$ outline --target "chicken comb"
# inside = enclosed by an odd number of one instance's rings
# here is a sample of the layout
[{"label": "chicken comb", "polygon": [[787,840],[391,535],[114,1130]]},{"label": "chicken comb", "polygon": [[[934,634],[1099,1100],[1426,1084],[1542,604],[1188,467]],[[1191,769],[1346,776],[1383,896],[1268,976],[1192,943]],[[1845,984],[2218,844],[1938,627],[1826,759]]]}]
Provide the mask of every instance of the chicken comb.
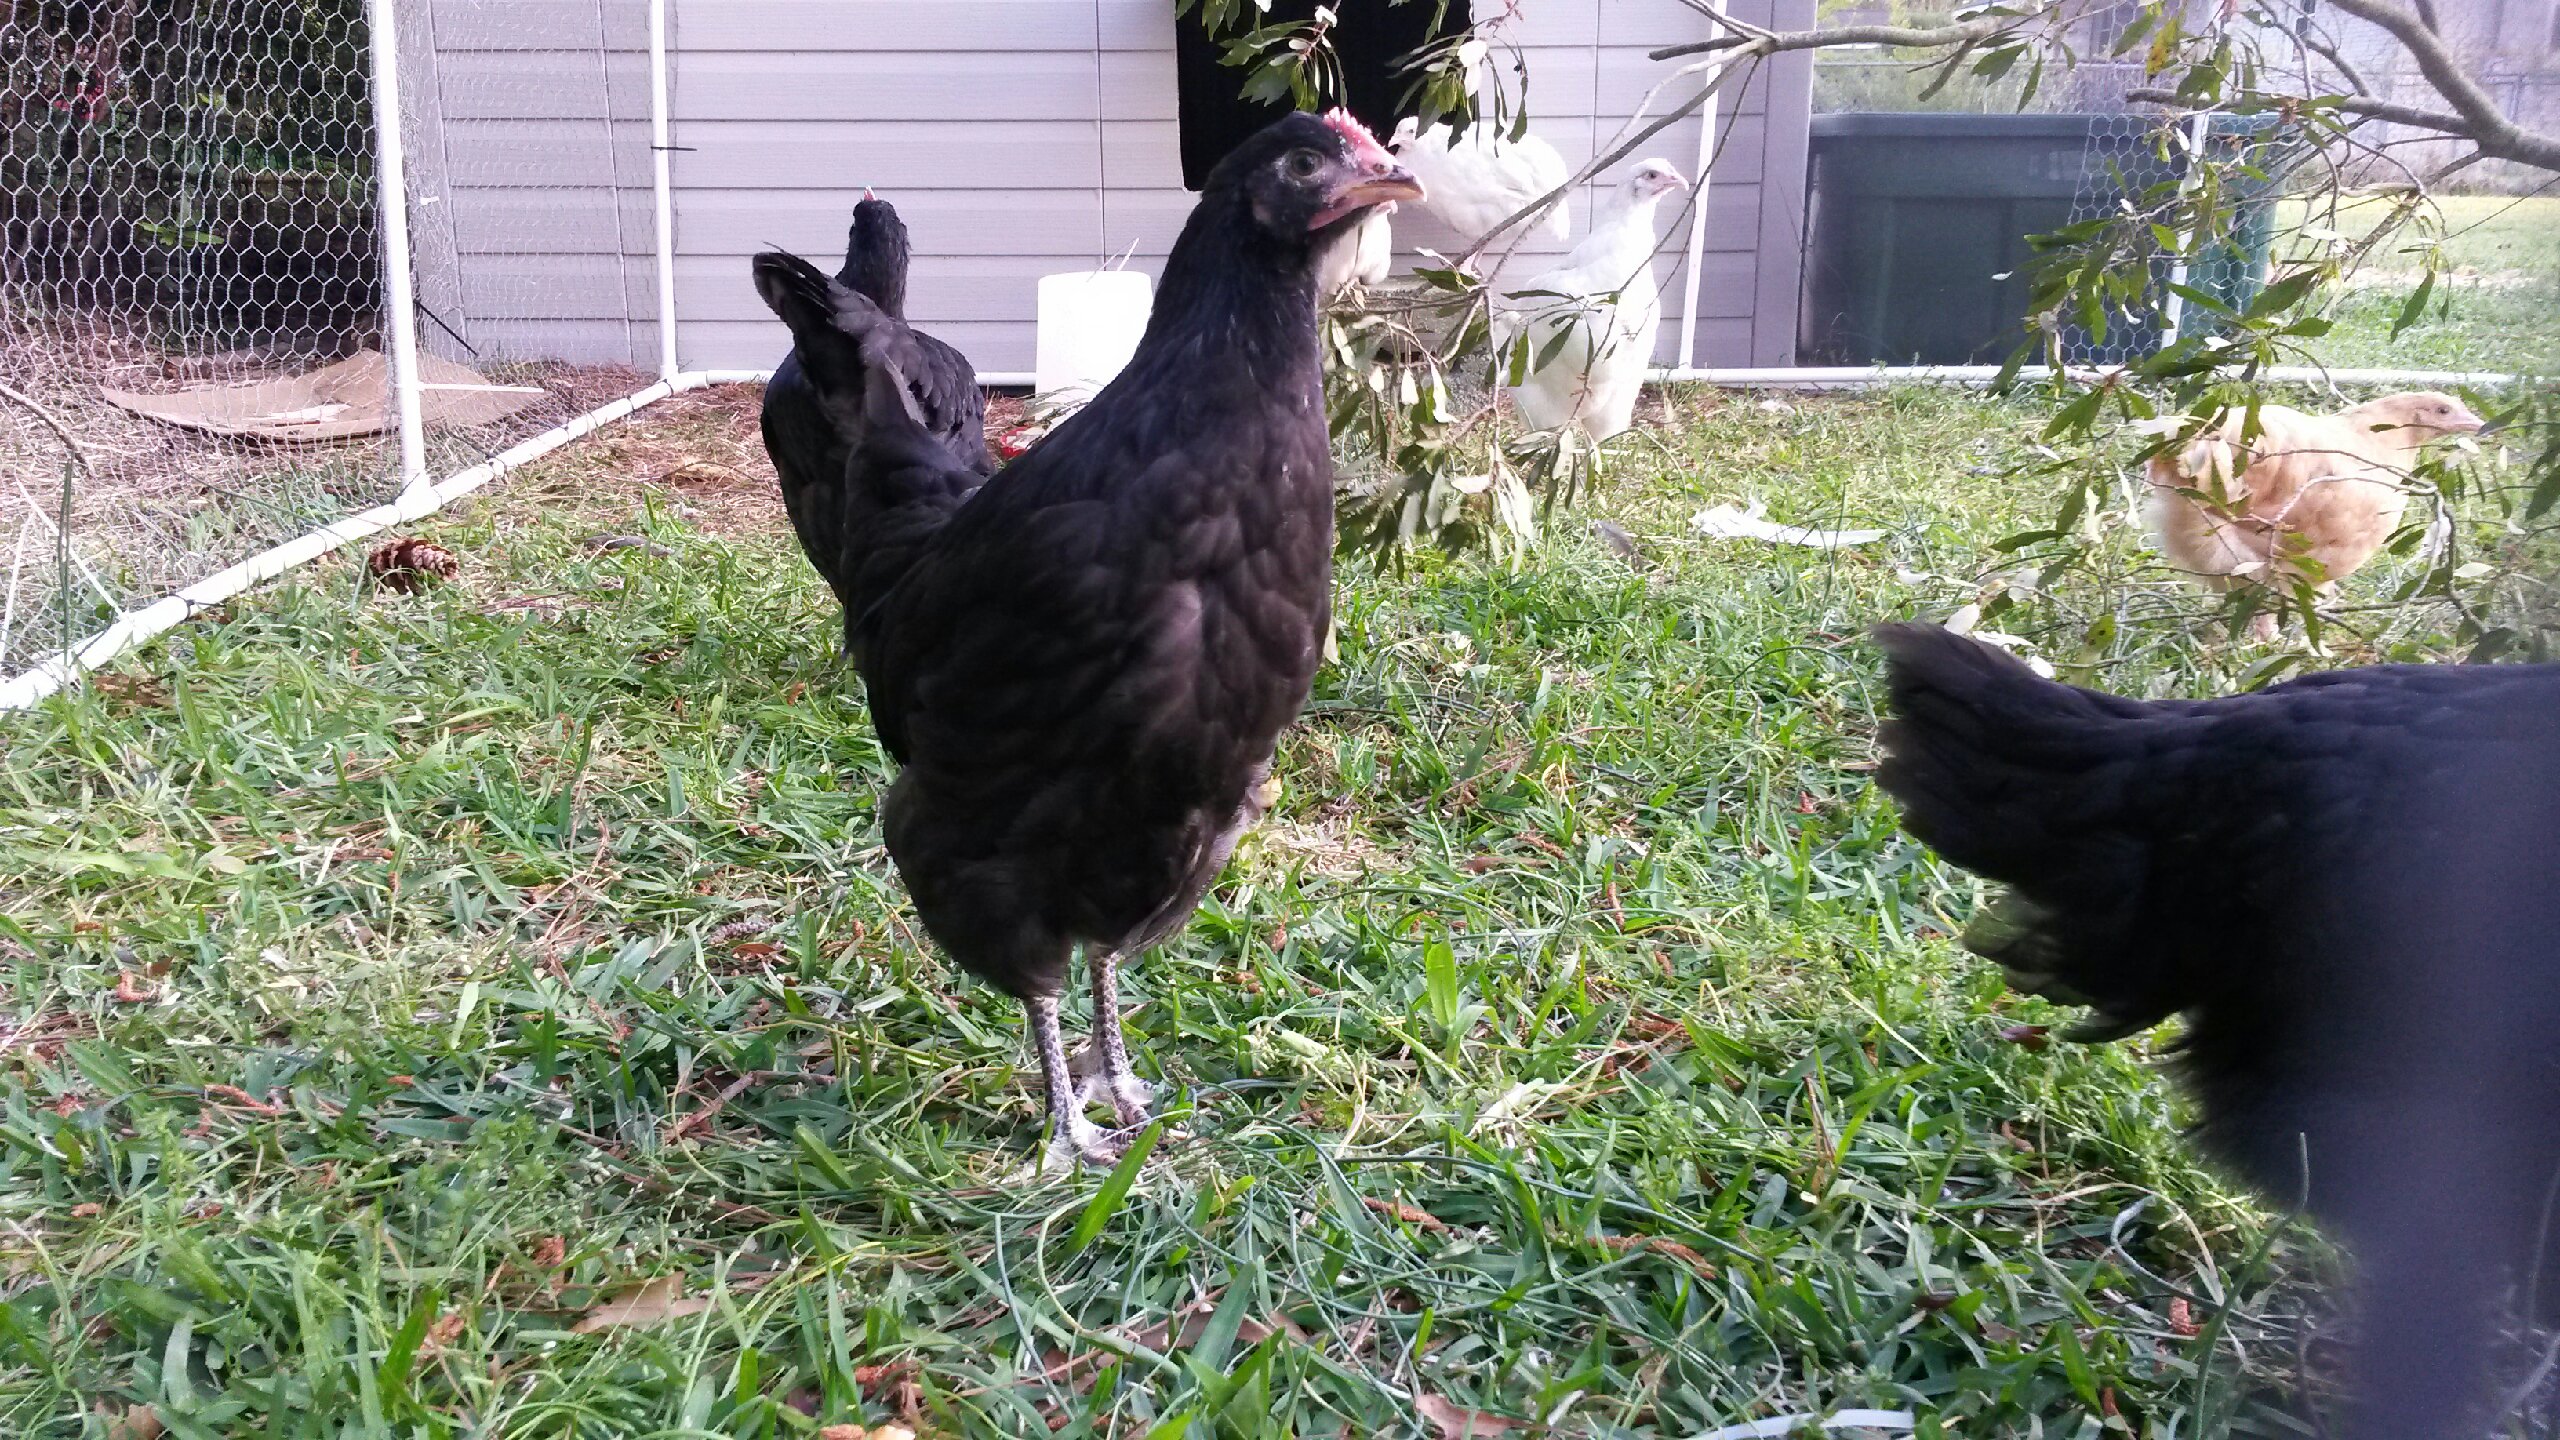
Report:
[{"label": "chicken comb", "polygon": [[1341,135],[1351,148],[1353,158],[1363,164],[1380,165],[1393,163],[1393,157],[1381,146],[1372,133],[1358,118],[1345,108],[1337,107],[1324,113],[1320,118],[1323,123]]}]

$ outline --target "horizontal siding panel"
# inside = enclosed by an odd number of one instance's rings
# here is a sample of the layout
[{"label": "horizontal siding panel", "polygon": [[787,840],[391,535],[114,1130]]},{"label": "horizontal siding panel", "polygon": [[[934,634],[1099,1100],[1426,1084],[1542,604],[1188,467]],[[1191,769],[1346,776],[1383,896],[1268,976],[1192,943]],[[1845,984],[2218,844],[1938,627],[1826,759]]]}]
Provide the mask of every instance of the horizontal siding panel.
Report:
[{"label": "horizontal siding panel", "polygon": [[[1170,5],[1157,0],[1103,0],[1103,39],[1105,50],[1172,52],[1175,45],[1176,18]],[[1180,23],[1197,23],[1189,17]]]},{"label": "horizontal siding panel", "polygon": [[1178,138],[1171,124],[1111,124],[1099,148],[1090,122],[961,120],[939,121],[759,121],[697,121],[686,125],[680,167],[686,184],[715,175],[722,188],[899,190],[955,187],[1029,190],[1094,188],[1107,153],[1114,179],[1133,181],[1179,175]]},{"label": "horizontal siding panel", "polygon": [[[1702,257],[1699,315],[1705,318],[1737,319],[1747,323],[1753,311],[1757,264],[1751,252],[1713,251]],[[1685,287],[1685,259],[1674,249],[1656,263],[1656,278],[1662,292],[1666,329],[1676,326]]]},{"label": "horizontal siding panel", "polygon": [[530,186],[651,188],[654,182],[648,121],[623,119],[570,122],[543,120],[450,120],[445,124],[444,173],[450,184],[460,187]]},{"label": "horizontal siding panel", "polygon": [[655,253],[653,196],[647,191],[621,191],[608,203],[604,192],[533,189],[457,189],[450,198],[457,248],[464,256],[498,254],[546,254],[570,256],[651,255]]},{"label": "horizontal siding panel", "polygon": [[438,66],[438,95],[447,120],[602,120],[619,117],[646,121],[651,113],[647,56],[617,53],[602,58],[534,52],[490,52],[447,55]]},{"label": "horizontal siding panel", "polygon": [[594,51],[600,47],[645,53],[648,44],[646,0],[433,0],[428,13],[437,50],[447,56],[473,51]]},{"label": "horizontal siding panel", "polygon": [[[911,322],[938,335],[941,326],[1026,320],[1036,317],[1036,286],[1041,276],[1090,268],[1090,257],[1075,255],[1000,257],[947,257],[918,254],[911,264],[907,310]],[[752,287],[747,262],[733,257],[686,257],[677,262],[678,312],[688,326],[694,321],[761,321],[772,316]],[[1128,268],[1154,276],[1161,271],[1162,257],[1133,259]],[[832,270],[832,257],[820,261]]]},{"label": "horizontal siding panel", "polygon": [[[1576,114],[1633,114],[1648,92],[1661,85],[1661,92],[1648,108],[1655,116],[1677,107],[1708,81],[1704,75],[1673,79],[1680,63],[1651,60],[1643,47],[1602,46],[1595,59],[1590,50],[1531,51],[1532,125],[1540,103],[1567,109]],[[1738,78],[1719,91],[1719,109],[1727,113],[1757,113],[1766,106],[1766,85],[1745,84]]]},{"label": "horizontal siding panel", "polygon": [[[986,51],[846,52],[682,53],[674,61],[673,104],[677,120],[877,121],[926,119],[939,116],[977,120],[1087,120],[1095,116],[1096,58],[1091,53]],[[1174,72],[1169,55],[1106,53],[1100,57],[1103,115],[1110,120],[1177,119]]]},{"label": "horizontal siding panel", "polygon": [[[1749,319],[1713,319],[1701,317],[1696,330],[1696,363],[1702,367],[1742,367],[1751,365],[1752,323]],[[1680,323],[1677,311],[1677,292],[1673,292],[1668,304],[1654,359],[1656,365],[1669,366],[1678,360]]]},{"label": "horizontal siding panel", "polygon": [[[917,252],[948,255],[1163,254],[1169,249],[1197,198],[1180,190],[1114,189],[1109,195],[1107,228],[1093,191],[911,190],[895,200]],[[862,194],[855,191],[689,190],[681,196],[676,248],[681,255],[749,255],[776,245],[814,255],[840,254],[851,210]]]},{"label": "horizontal siding panel", "polygon": [[[680,364],[687,369],[771,369],[790,348],[789,331],[770,317],[762,321],[681,321],[679,326]],[[1034,323],[1027,317],[1019,321],[929,326],[937,336],[960,350],[979,372],[1031,371],[1034,360]]]},{"label": "horizontal siding panel", "polygon": [[579,364],[645,365],[653,373],[657,365],[656,332],[653,324],[637,323],[626,327],[621,321],[501,319],[476,321],[467,332],[476,353],[468,361],[476,366],[516,360],[556,360]]},{"label": "horizontal siding panel", "polygon": [[1171,119],[1104,122],[1104,176],[1114,187],[1131,186],[1171,190],[1182,189],[1179,122]]},{"label": "horizontal siding panel", "polygon": [[[675,42],[686,52],[864,51],[1005,49],[1013,52],[1055,50],[1090,53],[1096,46],[1095,7],[1075,0],[714,0],[682,9]],[[1140,0],[1108,0],[1113,9],[1163,8]]]},{"label": "horizontal siding panel", "polygon": [[[1760,182],[1768,140],[1765,117],[1755,114],[1720,120],[1719,133],[1710,154],[1716,184]],[[1649,156],[1664,159],[1690,179],[1697,162],[1699,127],[1693,117],[1653,137],[1633,156],[1608,168],[1601,178],[1609,183],[1624,175],[1637,160]],[[1634,134],[1635,127],[1624,117],[1604,117],[1596,123],[1604,138],[1620,134]]]},{"label": "horizontal siding panel", "polygon": [[[1700,14],[1685,0],[1606,0],[1601,7],[1599,41],[1609,45],[1658,47],[1698,40],[1720,32],[1720,28]],[[1719,7],[1742,23],[1768,27],[1775,25],[1773,0],[1735,0]],[[1528,11],[1540,8],[1537,0],[1529,0]]]},{"label": "horizontal siding panel", "polygon": [[[1051,255],[1076,238],[1091,246],[1099,218],[1097,199],[1089,190],[1024,192],[948,190],[903,192],[896,201],[917,252],[950,256]],[[859,191],[692,190],[679,196],[678,256],[746,256],[777,246],[813,257],[841,256],[852,207],[862,197]]]},{"label": "horizontal siding panel", "polygon": [[483,256],[463,276],[462,297],[468,315],[537,320],[620,320],[654,315],[656,307],[654,262],[635,259],[618,262],[612,257],[538,255]]},{"label": "horizontal siding panel", "polygon": [[[1519,46],[1589,46],[1593,44],[1654,48],[1695,41],[1718,33],[1718,28],[1683,0],[1528,0],[1514,20],[1498,23],[1495,32],[1500,39]],[[1772,0],[1734,0],[1725,11],[1746,24],[1771,25]],[[1479,14],[1493,12],[1495,5],[1478,6]]]}]

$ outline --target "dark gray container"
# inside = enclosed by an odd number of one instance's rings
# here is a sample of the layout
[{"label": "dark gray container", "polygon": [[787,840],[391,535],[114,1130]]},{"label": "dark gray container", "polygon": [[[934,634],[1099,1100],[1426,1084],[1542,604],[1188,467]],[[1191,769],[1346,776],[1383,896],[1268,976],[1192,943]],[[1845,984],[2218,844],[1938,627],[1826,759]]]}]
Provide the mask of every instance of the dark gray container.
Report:
[{"label": "dark gray container", "polygon": [[[1843,113],[1814,117],[1810,132],[1811,212],[1800,346],[1807,364],[1979,364],[2003,361],[2022,339],[2033,251],[2027,242],[2177,177],[2146,141],[2129,146],[2126,114]],[[2196,283],[2229,303],[2246,304],[2264,273],[2270,207],[2251,196],[2233,240],[2200,263]],[[2110,364],[2147,351],[2162,337],[2156,319],[2119,316],[2104,338],[2071,336],[2072,360]],[[2256,127],[2244,121],[2230,127],[2233,142]]]}]

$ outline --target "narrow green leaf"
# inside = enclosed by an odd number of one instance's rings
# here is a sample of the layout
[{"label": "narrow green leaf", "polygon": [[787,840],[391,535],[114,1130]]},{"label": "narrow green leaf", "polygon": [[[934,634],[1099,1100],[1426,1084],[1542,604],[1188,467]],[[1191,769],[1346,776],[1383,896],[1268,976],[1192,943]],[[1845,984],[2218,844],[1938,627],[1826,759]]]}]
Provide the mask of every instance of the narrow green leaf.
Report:
[{"label": "narrow green leaf", "polygon": [[2437,272],[2431,267],[2423,276],[2419,284],[2401,308],[2393,323],[2391,337],[2395,339],[2421,319],[2436,284]]},{"label": "narrow green leaf", "polygon": [[1125,1199],[1145,1161],[1163,1133],[1164,1121],[1158,1120],[1139,1136],[1105,1179],[1085,1208],[1065,1248],[1064,1255],[1071,1258],[1089,1245]]}]

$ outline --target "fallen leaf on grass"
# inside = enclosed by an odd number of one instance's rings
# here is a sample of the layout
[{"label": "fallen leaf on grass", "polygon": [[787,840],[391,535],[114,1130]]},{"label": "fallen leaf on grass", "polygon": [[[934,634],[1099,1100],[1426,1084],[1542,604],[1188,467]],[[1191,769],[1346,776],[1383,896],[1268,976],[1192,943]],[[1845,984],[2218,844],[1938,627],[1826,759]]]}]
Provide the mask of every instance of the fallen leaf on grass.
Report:
[{"label": "fallen leaf on grass", "polygon": [[753,483],[743,472],[715,461],[693,457],[681,462],[662,475],[661,483],[672,485],[745,485]]},{"label": "fallen leaf on grass", "polygon": [[158,990],[130,972],[123,972],[113,992],[113,998],[120,1003],[131,1004],[145,1003],[157,998]]},{"label": "fallen leaf on grass", "polygon": [[432,1353],[450,1344],[461,1335],[467,1323],[467,1317],[460,1309],[441,1314],[428,1328],[424,1336],[423,1350],[427,1353]]},{"label": "fallen leaf on grass", "polygon": [[401,593],[414,593],[433,581],[449,580],[458,576],[461,568],[457,555],[445,547],[417,538],[396,538],[374,549],[368,557],[368,569],[384,588]]},{"label": "fallen leaf on grass", "polygon": [[902,1418],[913,1419],[922,1413],[923,1401],[917,1362],[910,1358],[854,1367],[852,1377],[859,1392],[867,1400],[884,1405]]},{"label": "fallen leaf on grass", "polygon": [[153,709],[167,708],[172,701],[168,686],[156,677],[148,676],[98,672],[89,676],[89,682],[94,691],[104,698],[132,708]]},{"label": "fallen leaf on grass", "polygon": [[1701,1277],[1711,1279],[1717,1275],[1716,1267],[1698,1252],[1683,1243],[1658,1236],[1626,1236],[1605,1235],[1592,1238],[1601,1248],[1622,1253],[1640,1250],[1672,1258],[1696,1271]]},{"label": "fallen leaf on grass", "polygon": [[158,1440],[165,1432],[165,1426],[150,1405],[135,1405],[119,1409],[109,1402],[100,1401],[94,1412],[103,1419],[106,1440]]},{"label": "fallen leaf on grass", "polygon": [[530,1251],[530,1258],[536,1266],[545,1269],[556,1269],[565,1263],[566,1248],[564,1239],[557,1235],[542,1235],[533,1240]]},{"label": "fallen leaf on grass", "polygon": [[1416,1396],[1415,1411],[1444,1440],[1463,1440],[1467,1437],[1486,1437],[1499,1436],[1515,1429],[1526,1428],[1529,1423],[1480,1411],[1465,1409],[1437,1395],[1423,1393]]},{"label": "fallen leaf on grass", "polygon": [[1676,1039],[1685,1041],[1690,1037],[1687,1028],[1681,1021],[1657,1012],[1641,1011],[1630,1015],[1622,1026],[1622,1035],[1633,1040],[1651,1042]]},{"label": "fallen leaf on grass", "polygon": [[1415,1207],[1377,1197],[1362,1197],[1362,1203],[1367,1209],[1413,1224],[1430,1232],[1447,1232],[1451,1228],[1448,1223],[1429,1213]]},{"label": "fallen leaf on grass", "polygon": [[571,1327],[571,1334],[584,1335],[615,1327],[645,1326],[700,1313],[709,1307],[709,1298],[682,1296],[683,1277],[674,1275],[660,1277],[593,1307]]},{"label": "fallen leaf on grass", "polygon": [[779,946],[770,942],[750,941],[735,945],[732,952],[735,956],[745,959],[764,959],[773,957],[779,953]]}]

